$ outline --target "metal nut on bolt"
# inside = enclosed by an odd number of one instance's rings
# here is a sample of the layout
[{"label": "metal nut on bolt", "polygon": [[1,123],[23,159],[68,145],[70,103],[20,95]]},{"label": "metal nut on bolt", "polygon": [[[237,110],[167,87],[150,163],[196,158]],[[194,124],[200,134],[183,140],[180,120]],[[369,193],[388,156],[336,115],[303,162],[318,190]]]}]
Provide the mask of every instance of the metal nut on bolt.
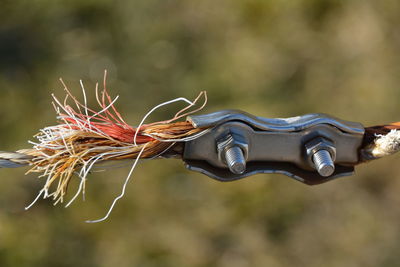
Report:
[{"label": "metal nut on bolt", "polygon": [[335,170],[334,162],[336,158],[336,149],[332,142],[327,139],[322,137],[318,137],[305,144],[306,152],[308,161],[311,166],[316,169],[321,176],[327,177],[333,174]]},{"label": "metal nut on bolt", "polygon": [[217,141],[217,145],[218,157],[220,161],[227,165],[230,171],[235,174],[241,174],[245,172],[246,168],[246,161],[248,153],[248,144],[242,136],[235,134],[229,133]]}]

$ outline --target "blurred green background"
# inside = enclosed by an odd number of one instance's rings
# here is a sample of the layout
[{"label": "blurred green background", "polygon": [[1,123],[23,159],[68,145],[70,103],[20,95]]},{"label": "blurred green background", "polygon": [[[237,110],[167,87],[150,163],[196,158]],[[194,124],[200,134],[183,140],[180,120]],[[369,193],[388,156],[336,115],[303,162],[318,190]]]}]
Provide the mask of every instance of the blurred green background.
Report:
[{"label": "blurred green background", "polygon": [[[224,108],[238,108],[264,117],[284,117],[313,112],[323,112],[370,125],[400,120],[399,100],[400,96],[400,2],[396,0],[371,1],[263,0],[178,1],[174,0],[116,1],[99,0],[77,1],[60,1],[54,0],[22,1],[0,0],[0,134],[2,151],[25,148],[39,128],[56,123],[50,93],[63,97],[63,89],[57,78],[63,77],[73,92],[79,95],[79,79],[83,79],[88,91],[93,94],[95,82],[102,80],[103,70],[108,68],[110,93],[122,96],[117,106],[130,124],[136,125],[149,109],[159,103],[180,96],[194,98],[200,90],[208,90],[209,102],[204,113]],[[85,219],[96,219],[104,215],[114,197],[120,192],[128,167],[90,175],[87,187],[86,201],[77,200],[68,210],[43,199],[27,212],[23,208],[34,198],[44,182],[33,175],[24,176],[24,169],[0,170],[0,266],[224,266],[234,267],[257,266],[397,266],[400,260],[400,156],[395,156],[358,167],[356,175],[312,188],[280,175],[260,175],[230,183],[220,183],[184,169],[182,162],[177,160],[144,161],[134,174],[126,195],[118,204],[107,222],[87,225]],[[153,114],[152,119],[166,119],[179,105]]]}]

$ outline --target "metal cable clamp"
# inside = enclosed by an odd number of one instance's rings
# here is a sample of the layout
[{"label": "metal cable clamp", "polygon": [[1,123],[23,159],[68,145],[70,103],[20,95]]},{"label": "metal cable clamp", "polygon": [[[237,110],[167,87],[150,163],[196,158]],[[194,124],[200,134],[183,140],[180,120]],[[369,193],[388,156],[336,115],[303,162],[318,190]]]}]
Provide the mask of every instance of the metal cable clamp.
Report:
[{"label": "metal cable clamp", "polygon": [[325,114],[310,114],[289,118],[262,118],[237,110],[223,110],[214,113],[188,117],[189,121],[197,128],[211,128],[211,130],[202,136],[185,144],[183,158],[188,169],[200,172],[220,181],[232,181],[259,173],[281,173],[307,184],[319,184],[339,177],[352,175],[354,171],[354,166],[359,160],[359,150],[362,144],[364,133],[364,127],[360,123],[341,120]]}]

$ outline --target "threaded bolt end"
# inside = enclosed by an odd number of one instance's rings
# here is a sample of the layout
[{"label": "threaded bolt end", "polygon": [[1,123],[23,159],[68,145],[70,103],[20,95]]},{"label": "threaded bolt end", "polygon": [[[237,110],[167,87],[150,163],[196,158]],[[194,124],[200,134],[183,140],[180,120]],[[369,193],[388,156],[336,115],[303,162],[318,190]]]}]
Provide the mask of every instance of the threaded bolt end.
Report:
[{"label": "threaded bolt end", "polygon": [[326,177],[327,177],[333,174],[335,169],[334,163],[330,154],[327,150],[320,150],[315,153],[314,153],[312,158],[316,169],[321,176]]},{"label": "threaded bolt end", "polygon": [[237,146],[233,146],[225,151],[225,157],[226,163],[230,171],[235,174],[241,174],[245,172],[246,168],[246,163],[243,152],[241,148]]}]

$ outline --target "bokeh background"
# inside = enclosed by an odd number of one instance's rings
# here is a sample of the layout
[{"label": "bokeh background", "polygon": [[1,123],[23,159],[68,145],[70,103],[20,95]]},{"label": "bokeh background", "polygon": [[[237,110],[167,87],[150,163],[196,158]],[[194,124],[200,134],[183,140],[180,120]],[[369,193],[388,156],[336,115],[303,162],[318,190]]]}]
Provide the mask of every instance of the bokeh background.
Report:
[{"label": "bokeh background", "polygon": [[[116,1],[107,0],[67,1],[50,0],[24,1],[0,0],[0,143],[2,151],[27,147],[38,129],[56,123],[50,95],[64,96],[58,78],[62,77],[74,93],[80,94],[79,79],[83,79],[89,93],[93,96],[95,83],[102,80],[104,68],[109,70],[109,86],[112,94],[121,96],[118,107],[129,123],[135,125],[150,108],[161,102],[180,96],[194,98],[200,90],[208,90],[209,102],[204,113],[224,108],[238,108],[264,117],[283,117],[315,112],[329,113],[348,120],[361,121],[365,126],[400,120],[400,15],[400,2],[395,0],[330,0],[266,1],[262,0],[178,1],[174,0]],[[182,162],[175,160],[145,161],[136,171],[124,199],[119,202],[108,221],[96,224],[85,224],[85,219],[96,219],[104,215],[114,197],[120,192],[128,167],[90,175],[87,187],[86,201],[78,200],[68,210],[43,199],[27,212],[23,208],[35,197],[43,182],[34,175],[23,176],[26,169],[0,170],[0,266],[219,266],[228,267],[263,266],[398,266],[400,259],[400,156],[393,156],[358,168],[355,176],[312,187],[307,186],[280,175],[260,175],[230,183],[220,183],[184,169]],[[167,118],[180,106],[176,104],[151,116],[154,120]]]}]

